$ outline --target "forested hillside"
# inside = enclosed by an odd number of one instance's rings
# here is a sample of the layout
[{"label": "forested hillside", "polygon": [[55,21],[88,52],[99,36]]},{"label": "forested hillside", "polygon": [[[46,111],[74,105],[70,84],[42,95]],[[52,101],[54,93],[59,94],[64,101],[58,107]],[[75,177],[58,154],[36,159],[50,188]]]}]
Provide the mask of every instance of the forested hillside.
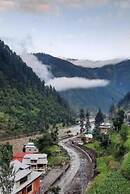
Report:
[{"label": "forested hillside", "polygon": [[88,107],[91,109],[99,108],[99,107],[104,111],[108,111],[110,106],[114,103],[118,103],[119,100],[122,99],[125,94],[130,91],[130,60],[125,60],[121,62],[120,63],[107,65],[99,68],[87,68],[79,66],[76,66],[70,62],[67,61],[53,56],[41,53],[37,53],[36,56],[42,63],[47,65],[49,66],[52,73],[55,77],[83,77],[89,79],[104,79],[109,80],[109,84],[105,87],[101,87],[85,89],[79,89],[79,88],[66,91],[60,92],[61,96],[65,98],[73,108],[77,110],[82,107],[83,108]]},{"label": "forested hillside", "polygon": [[8,46],[5,45],[4,42],[0,41],[0,136],[10,136],[15,134],[26,133],[38,130],[47,130],[50,124],[54,125],[61,122],[69,124],[71,121],[71,115],[70,110],[67,104],[58,94],[53,87],[46,87],[44,84],[44,80],[42,83],[40,80],[32,70],[31,68],[27,67],[25,63],[21,59],[21,58],[11,51]]},{"label": "forested hillside", "polygon": [[129,92],[123,97],[125,98],[123,98],[119,101],[118,106],[124,108],[126,110],[130,109],[130,92]]}]

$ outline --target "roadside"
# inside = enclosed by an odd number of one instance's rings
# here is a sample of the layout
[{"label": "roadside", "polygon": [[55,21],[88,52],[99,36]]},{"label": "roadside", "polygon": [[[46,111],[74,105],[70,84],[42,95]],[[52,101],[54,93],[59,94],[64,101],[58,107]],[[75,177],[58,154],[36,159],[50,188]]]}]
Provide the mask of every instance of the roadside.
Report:
[{"label": "roadside", "polygon": [[97,174],[89,186],[86,193],[89,194],[96,194],[94,193],[101,194],[112,194],[110,193],[119,194],[126,194],[130,193],[130,183],[129,179],[130,175],[130,170],[129,172],[130,167],[129,163],[130,159],[130,129],[127,125],[123,125],[120,131],[111,131],[109,134],[109,143],[106,147],[106,144],[101,144],[101,142],[100,141],[96,141],[92,143],[84,145],[85,150],[86,149],[92,149],[96,151],[97,155],[97,163],[96,172]]},{"label": "roadside", "polygon": [[[14,137],[3,139],[0,140],[0,144],[4,144],[8,143],[13,146],[13,153],[18,152],[20,152],[22,150],[23,146],[23,145],[28,143],[30,139],[34,139],[34,140],[42,136],[42,134],[38,132],[39,133],[33,133],[29,135],[22,135],[15,137]],[[59,138],[63,138],[63,137],[67,136],[67,131],[72,131],[72,135],[73,133],[74,135],[78,132],[79,132],[78,126],[73,126],[71,127],[60,128],[59,131]]]}]

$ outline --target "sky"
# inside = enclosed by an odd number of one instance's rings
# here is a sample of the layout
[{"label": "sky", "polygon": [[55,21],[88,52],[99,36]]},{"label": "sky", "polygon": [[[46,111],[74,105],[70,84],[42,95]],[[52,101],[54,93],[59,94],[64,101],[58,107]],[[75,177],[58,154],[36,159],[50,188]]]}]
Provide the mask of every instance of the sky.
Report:
[{"label": "sky", "polygon": [[29,52],[42,52],[54,55],[60,57],[73,58],[97,60],[102,60],[116,58],[130,58],[130,0],[0,0],[0,38],[6,42],[12,49],[19,53],[26,49]]}]

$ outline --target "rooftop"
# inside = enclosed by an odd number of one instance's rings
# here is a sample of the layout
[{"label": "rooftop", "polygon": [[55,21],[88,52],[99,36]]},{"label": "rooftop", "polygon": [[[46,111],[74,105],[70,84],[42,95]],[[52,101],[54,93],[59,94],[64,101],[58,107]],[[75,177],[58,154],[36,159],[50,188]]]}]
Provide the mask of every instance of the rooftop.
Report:
[{"label": "rooftop", "polygon": [[11,161],[10,165],[13,166],[13,170],[16,174],[19,170],[22,170],[29,169],[29,165],[24,164],[22,163],[18,160],[14,160],[12,161]]},{"label": "rooftop", "polygon": [[[12,194],[16,194],[21,191],[21,190],[27,186],[35,180],[42,175],[42,172],[32,171],[29,172],[28,170],[28,172],[30,175],[30,176],[29,180],[28,180],[17,188],[14,186],[13,192],[10,193]],[[25,175],[25,177],[27,172],[25,172],[20,171],[19,174],[20,178],[21,177],[24,175]]]},{"label": "rooftop", "polygon": [[47,154],[25,154],[24,157],[24,159],[33,159],[31,160],[36,159],[46,159],[47,158]]}]

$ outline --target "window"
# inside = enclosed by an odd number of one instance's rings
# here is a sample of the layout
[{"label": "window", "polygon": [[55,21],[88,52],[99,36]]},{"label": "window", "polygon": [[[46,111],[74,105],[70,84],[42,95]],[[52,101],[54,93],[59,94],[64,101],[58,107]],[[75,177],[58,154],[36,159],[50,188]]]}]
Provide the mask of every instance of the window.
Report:
[{"label": "window", "polygon": [[37,160],[31,160],[31,163],[37,163]]},{"label": "window", "polygon": [[27,180],[27,176],[26,176],[20,180],[20,185],[26,182]]},{"label": "window", "polygon": [[29,185],[27,188],[27,193],[31,192],[32,190],[32,185]]},{"label": "window", "polygon": [[43,164],[38,164],[38,168],[43,168]]},{"label": "window", "polygon": [[31,165],[32,169],[36,169],[36,165]]}]

